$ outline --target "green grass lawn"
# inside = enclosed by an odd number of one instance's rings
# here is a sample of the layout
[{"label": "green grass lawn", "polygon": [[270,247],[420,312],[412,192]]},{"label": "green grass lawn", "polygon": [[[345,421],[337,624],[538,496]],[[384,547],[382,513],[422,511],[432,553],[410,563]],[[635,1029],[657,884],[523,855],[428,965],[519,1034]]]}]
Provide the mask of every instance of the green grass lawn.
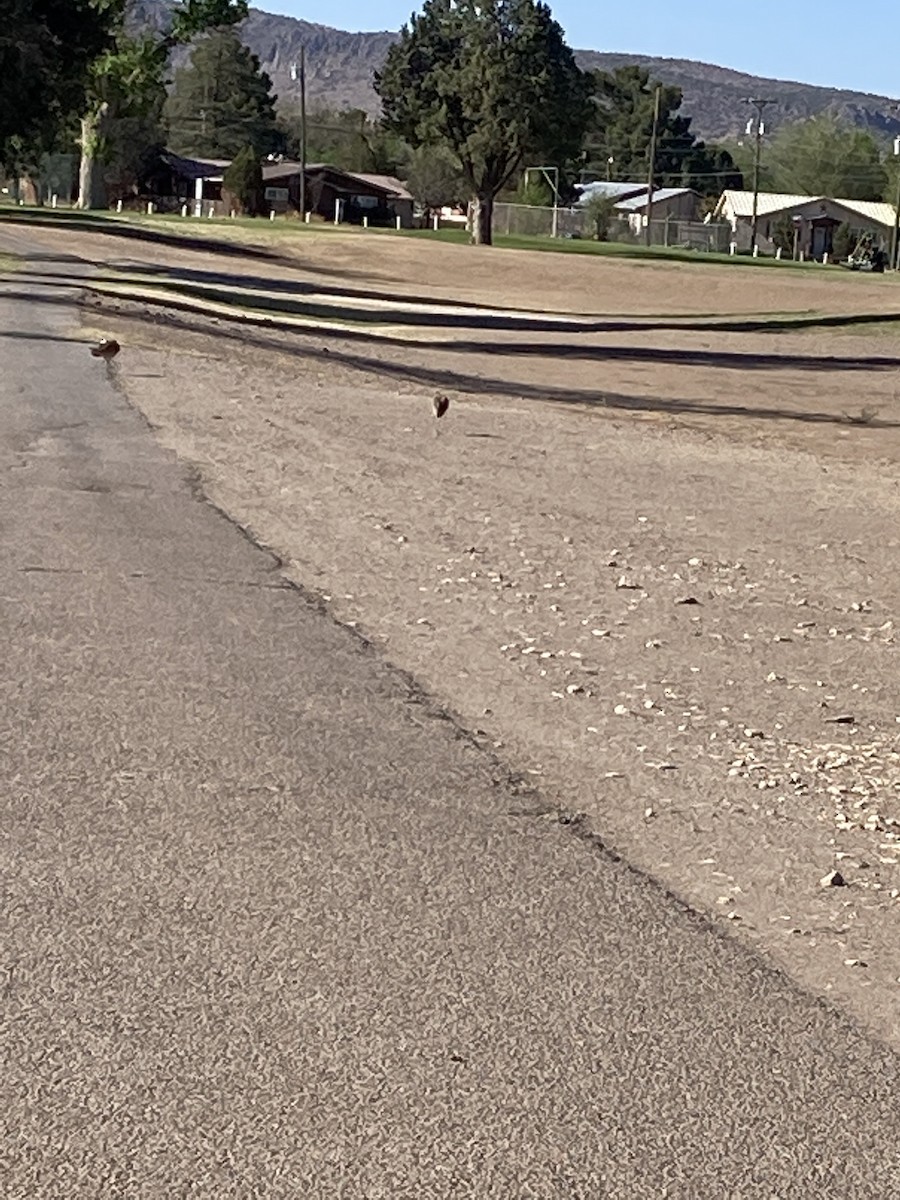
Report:
[{"label": "green grass lawn", "polygon": [[[164,228],[175,235],[209,239],[212,244],[218,235],[243,231],[253,234],[254,241],[281,241],[315,234],[350,233],[360,236],[401,237],[463,245],[468,243],[469,235],[464,229],[418,230],[371,229],[320,222],[307,225],[297,220],[238,217],[195,218],[183,217],[179,213],[147,215],[143,213],[36,208],[0,205],[0,217],[40,223],[69,223],[82,229],[118,223],[134,228]],[[788,260],[690,250],[678,247],[647,246],[639,244],[517,235],[497,234],[494,243],[497,248],[621,258],[642,262],[665,261],[723,265],[739,268],[804,271],[816,271],[831,278],[853,279],[859,275],[839,266],[811,262],[799,263]]]}]

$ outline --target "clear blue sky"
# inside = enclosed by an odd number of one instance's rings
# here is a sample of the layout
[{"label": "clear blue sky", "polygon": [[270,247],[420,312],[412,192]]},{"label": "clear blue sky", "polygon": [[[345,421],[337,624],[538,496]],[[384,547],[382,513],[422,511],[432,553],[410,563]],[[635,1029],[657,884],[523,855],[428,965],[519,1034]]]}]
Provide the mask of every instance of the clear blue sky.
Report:
[{"label": "clear blue sky", "polygon": [[[857,10],[854,5],[827,0],[804,4],[789,0],[759,0],[755,3],[716,4],[713,0],[636,0],[629,3],[622,0],[558,0],[550,5],[573,48],[640,53],[699,60],[759,75],[893,96],[900,96],[900,8],[894,0],[871,0]],[[251,0],[256,7],[351,31],[398,29],[420,5],[404,0],[344,0],[342,4],[327,4],[320,0]]]}]

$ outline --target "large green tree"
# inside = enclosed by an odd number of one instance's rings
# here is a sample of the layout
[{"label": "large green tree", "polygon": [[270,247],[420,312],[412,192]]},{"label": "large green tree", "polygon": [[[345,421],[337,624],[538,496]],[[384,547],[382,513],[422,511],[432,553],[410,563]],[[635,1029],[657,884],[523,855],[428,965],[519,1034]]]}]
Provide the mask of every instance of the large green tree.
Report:
[{"label": "large green tree", "polygon": [[84,106],[91,64],[112,45],[115,31],[122,16],[124,0],[0,0],[0,159],[7,164],[27,158],[32,160],[51,147],[69,116]]},{"label": "large green tree", "polygon": [[876,200],[882,197],[888,184],[888,175],[882,160],[882,152],[876,139],[865,130],[849,126],[830,114],[824,114],[810,120],[786,125],[776,132],[765,154],[774,189],[781,192],[866,200]]},{"label": "large green tree", "polygon": [[163,32],[152,31],[133,36],[126,32],[120,0],[104,0],[117,5],[118,23],[114,46],[95,60],[92,66],[87,109],[81,121],[81,157],[78,204],[83,208],[104,207],[106,202],[105,165],[109,157],[113,123],[120,118],[145,119],[157,105],[170,54],[176,46],[186,44],[207,29],[234,25],[248,15],[247,0],[179,0],[170,11],[168,28]]},{"label": "large green tree", "polygon": [[175,72],[174,85],[166,103],[165,115],[169,131],[169,146],[177,152],[212,158],[231,159],[249,145],[260,155],[271,153],[279,146],[279,135],[276,124],[275,102],[269,76],[261,70],[259,60],[240,40],[232,28],[212,31],[195,45],[190,64]]},{"label": "large green tree", "polygon": [[654,165],[654,184],[660,187],[679,186],[692,187],[703,194],[715,195],[727,188],[743,187],[741,172],[726,149],[708,146],[691,131],[691,119],[681,114],[682,92],[678,87],[658,84],[642,66],[625,66],[610,72],[598,71],[593,74],[593,113],[586,141],[585,169],[613,179],[643,182],[648,178],[656,89],[660,87],[660,104]]},{"label": "large green tree", "polygon": [[429,212],[447,205],[454,205],[463,201],[467,194],[467,186],[458,162],[449,150],[441,147],[422,146],[414,151],[408,161],[404,172],[408,188],[417,203],[425,210]]},{"label": "large green tree", "polygon": [[422,12],[412,18],[390,50],[383,70],[375,78],[375,88],[382,101],[384,124],[416,147],[441,145],[451,151],[459,163],[473,198],[473,241],[490,244],[494,198],[527,162],[563,167],[579,155],[589,114],[587,77],[579,70],[559,24],[553,19],[549,7],[537,0],[426,0]]},{"label": "large green tree", "polygon": [[[891,185],[892,162],[885,155],[877,140],[868,132],[844,123],[831,114],[824,114],[805,121],[787,124],[762,140],[760,168],[760,190],[771,192],[853,199],[893,199],[894,189]],[[756,144],[752,136],[746,136],[729,147],[734,159],[740,163],[749,187]]]}]

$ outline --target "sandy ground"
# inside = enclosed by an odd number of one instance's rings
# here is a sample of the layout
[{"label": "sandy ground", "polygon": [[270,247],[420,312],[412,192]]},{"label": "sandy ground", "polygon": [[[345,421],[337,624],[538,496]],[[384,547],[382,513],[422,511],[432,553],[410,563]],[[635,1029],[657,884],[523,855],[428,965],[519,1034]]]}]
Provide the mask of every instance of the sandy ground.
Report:
[{"label": "sandy ground", "polygon": [[[688,902],[722,918],[806,985],[839,1001],[868,1027],[900,1046],[900,689],[893,659],[897,602],[899,361],[894,333],[733,331],[665,328],[672,314],[890,313],[898,309],[895,280],[479,251],[385,239],[322,237],[297,268],[266,264],[264,275],[304,286],[328,276],[383,296],[424,296],[514,307],[537,295],[549,310],[611,314],[623,327],[587,334],[443,329],[409,346],[372,338],[248,329],[107,300],[86,313],[85,334],[115,333],[126,347],[115,368],[119,382],[168,446],[194,464],[209,497],[280,554],[291,579],[323,595],[339,619],[357,625],[394,663],[411,672],[523,776],[523,805],[547,804],[548,818],[581,821]],[[107,237],[66,243],[97,261],[166,264],[247,275],[262,268],[166,247],[126,247]],[[451,395],[451,412],[437,425],[429,409],[436,387]],[[653,313],[662,327],[628,328],[627,316]],[[845,886],[820,885],[836,869]]]}]

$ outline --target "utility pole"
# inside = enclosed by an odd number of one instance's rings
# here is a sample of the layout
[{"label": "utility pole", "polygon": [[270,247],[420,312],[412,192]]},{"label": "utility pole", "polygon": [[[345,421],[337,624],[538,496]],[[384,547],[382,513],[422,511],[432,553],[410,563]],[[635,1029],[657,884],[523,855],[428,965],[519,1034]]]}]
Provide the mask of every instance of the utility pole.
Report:
[{"label": "utility pole", "polygon": [[895,163],[895,169],[897,169],[897,190],[895,198],[895,216],[891,242],[890,267],[894,270],[898,269],[898,252],[900,240],[900,137],[896,137],[893,144]]},{"label": "utility pole", "polygon": [[[761,98],[747,98],[745,102],[753,106],[756,110],[756,117],[753,196],[751,231],[751,253],[756,254],[757,245],[759,184],[761,157],[761,147],[762,137],[765,131],[765,126],[762,118],[765,107],[775,101]],[[752,117],[745,131],[749,134],[752,130],[754,120]]]},{"label": "utility pole", "polygon": [[651,215],[653,198],[656,151],[661,101],[661,85],[658,84],[655,91],[653,120],[649,156],[648,181],[648,190],[646,210],[645,243],[648,248],[651,244]]},{"label": "utility pole", "polygon": [[291,63],[291,79],[297,81],[299,77],[300,89],[300,177],[299,200],[301,219],[305,221],[307,209],[306,204],[306,172],[307,138],[306,91],[305,46],[301,43],[299,67],[297,63]]}]

